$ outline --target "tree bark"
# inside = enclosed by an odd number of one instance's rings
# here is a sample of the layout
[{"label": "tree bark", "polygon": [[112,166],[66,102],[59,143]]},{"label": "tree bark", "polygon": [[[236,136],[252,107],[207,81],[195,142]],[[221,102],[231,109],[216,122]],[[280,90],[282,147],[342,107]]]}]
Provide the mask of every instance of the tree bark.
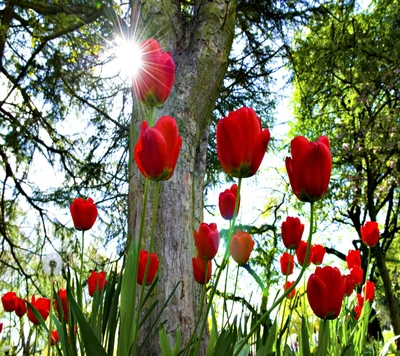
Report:
[{"label": "tree bark", "polygon": [[[392,323],[394,335],[400,335],[400,316],[398,308],[398,303],[394,296],[392,288],[392,284],[383,254],[382,254],[380,245],[377,245],[376,250],[376,263],[382,280],[385,293],[385,296],[387,300],[390,317]],[[397,350],[400,350],[400,339],[396,339]]]},{"label": "tree bark", "polygon": [[[213,111],[228,65],[228,59],[232,44],[236,17],[236,0],[195,1],[192,18],[188,20],[180,11],[177,2],[164,0],[141,0],[140,5],[140,29],[146,30],[145,37],[155,37],[162,45],[163,49],[171,51],[176,67],[176,73],[174,86],[170,96],[163,108],[155,111],[155,120],[164,115],[172,116],[176,119],[183,142],[177,166],[171,179],[163,183],[160,194],[155,235],[155,250],[160,259],[159,282],[157,288],[158,308],[160,308],[179,281],[180,285],[163,313],[160,322],[166,322],[164,326],[170,341],[174,340],[178,326],[182,333],[182,346],[185,346],[194,328],[201,288],[194,283],[191,258],[195,255],[193,232],[203,220],[203,197],[206,157],[209,127]],[[129,229],[131,236],[137,237],[142,206],[143,179],[137,171],[136,166],[132,164],[129,192],[130,213],[129,220]],[[156,355],[160,354],[157,333],[146,353]],[[146,227],[150,227],[150,222],[153,197],[153,189],[150,188]],[[136,130],[143,119],[142,110],[136,110],[140,114],[134,117]],[[204,354],[205,344],[199,353]],[[150,238],[148,230],[146,238]]]}]

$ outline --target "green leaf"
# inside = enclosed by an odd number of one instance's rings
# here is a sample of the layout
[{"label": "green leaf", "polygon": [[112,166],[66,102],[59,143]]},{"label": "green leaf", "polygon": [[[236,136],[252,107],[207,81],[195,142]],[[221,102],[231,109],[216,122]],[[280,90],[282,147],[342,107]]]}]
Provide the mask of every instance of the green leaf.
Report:
[{"label": "green leaf", "polygon": [[81,332],[81,337],[83,341],[85,348],[85,355],[92,356],[107,356],[107,354],[100,342],[97,338],[89,323],[88,323],[83,314],[77,303],[73,297],[70,288],[67,288],[67,292],[70,303],[71,308],[77,319]]},{"label": "green leaf", "polygon": [[211,309],[212,325],[210,337],[209,342],[207,349],[206,356],[210,356],[211,355],[214,348],[217,340],[218,338],[218,329],[215,312],[213,307],[211,304]]},{"label": "green leaf", "polygon": [[303,356],[309,356],[310,354],[310,340],[308,332],[307,323],[307,322],[303,315],[302,317],[301,330],[301,345]]},{"label": "green leaf", "polygon": [[351,344],[346,345],[346,347],[344,347],[341,353],[341,356],[354,356],[354,344],[351,343]]},{"label": "green leaf", "polygon": [[174,355],[178,355],[179,352],[181,347],[181,332],[179,326],[176,332],[176,335],[174,344],[173,353]]},{"label": "green leaf", "polygon": [[268,337],[265,346],[265,353],[267,353],[267,354],[271,352],[276,351],[276,343],[277,323],[276,318],[272,326],[269,331]]},{"label": "green leaf", "polygon": [[227,330],[223,330],[220,335],[217,341],[214,349],[212,355],[218,356],[222,355],[226,356],[230,356],[233,355],[234,349],[237,339],[237,331],[235,326],[233,325]]},{"label": "green leaf", "polygon": [[174,354],[169,342],[168,337],[164,328],[165,327],[161,327],[159,333],[160,339],[160,343],[162,356],[174,356]]}]

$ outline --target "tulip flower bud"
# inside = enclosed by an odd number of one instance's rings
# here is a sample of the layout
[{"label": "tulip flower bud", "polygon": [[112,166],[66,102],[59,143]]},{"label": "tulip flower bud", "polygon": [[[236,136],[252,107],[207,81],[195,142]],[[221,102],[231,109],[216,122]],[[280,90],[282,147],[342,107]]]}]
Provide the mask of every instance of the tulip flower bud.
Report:
[{"label": "tulip flower bud", "polygon": [[86,200],[82,198],[76,198],[70,205],[70,212],[73,220],[74,226],[77,230],[84,231],[91,229],[95,222],[97,218],[98,213],[97,208],[92,199],[90,198]]},{"label": "tulip flower bud", "polygon": [[373,247],[378,243],[380,235],[380,233],[377,222],[369,221],[361,228],[361,234],[363,243],[367,246],[372,247]]}]

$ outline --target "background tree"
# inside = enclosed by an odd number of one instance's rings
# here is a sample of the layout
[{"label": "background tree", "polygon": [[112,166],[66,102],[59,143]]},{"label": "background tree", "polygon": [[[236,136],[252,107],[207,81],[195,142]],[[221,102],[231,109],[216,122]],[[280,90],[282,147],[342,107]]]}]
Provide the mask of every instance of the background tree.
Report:
[{"label": "background tree", "polygon": [[291,57],[296,88],[295,108],[298,121],[293,130],[313,138],[325,133],[330,138],[333,150],[334,171],[330,194],[331,204],[325,207],[331,211],[331,221],[348,224],[356,229],[359,239],[353,241],[354,246],[362,251],[364,270],[367,262],[368,250],[361,242],[360,228],[368,220],[379,221],[381,228],[381,238],[379,243],[372,251],[372,265],[371,274],[365,278],[381,278],[395,334],[400,334],[399,304],[394,297],[391,278],[386,262],[386,254],[399,232],[399,139],[399,83],[400,77],[399,48],[398,4],[385,1],[376,1],[365,11],[356,8],[354,4],[339,3],[325,8],[324,16],[315,16],[306,30],[298,33]]}]

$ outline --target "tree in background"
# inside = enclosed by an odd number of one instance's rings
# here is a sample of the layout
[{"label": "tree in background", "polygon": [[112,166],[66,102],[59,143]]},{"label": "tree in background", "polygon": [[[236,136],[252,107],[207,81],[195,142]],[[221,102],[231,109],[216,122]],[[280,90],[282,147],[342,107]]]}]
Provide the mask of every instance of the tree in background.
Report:
[{"label": "tree in background", "polygon": [[327,134],[336,150],[333,154],[335,171],[330,196],[331,204],[325,207],[330,210],[331,220],[350,225],[357,231],[359,239],[353,241],[354,246],[362,251],[363,262],[366,267],[368,253],[366,248],[361,242],[361,227],[367,220],[378,221],[382,230],[379,243],[372,251],[374,266],[371,271],[371,277],[382,279],[385,297],[395,334],[400,334],[399,305],[394,296],[391,275],[387,267],[386,256],[399,233],[400,183],[399,141],[400,63],[400,30],[398,22],[398,2],[373,1],[367,11],[360,11],[352,4],[338,3],[333,6],[326,7],[323,15],[314,17],[307,29],[297,34],[293,52],[290,52],[296,88],[295,108],[298,121],[293,129],[310,137]]}]

